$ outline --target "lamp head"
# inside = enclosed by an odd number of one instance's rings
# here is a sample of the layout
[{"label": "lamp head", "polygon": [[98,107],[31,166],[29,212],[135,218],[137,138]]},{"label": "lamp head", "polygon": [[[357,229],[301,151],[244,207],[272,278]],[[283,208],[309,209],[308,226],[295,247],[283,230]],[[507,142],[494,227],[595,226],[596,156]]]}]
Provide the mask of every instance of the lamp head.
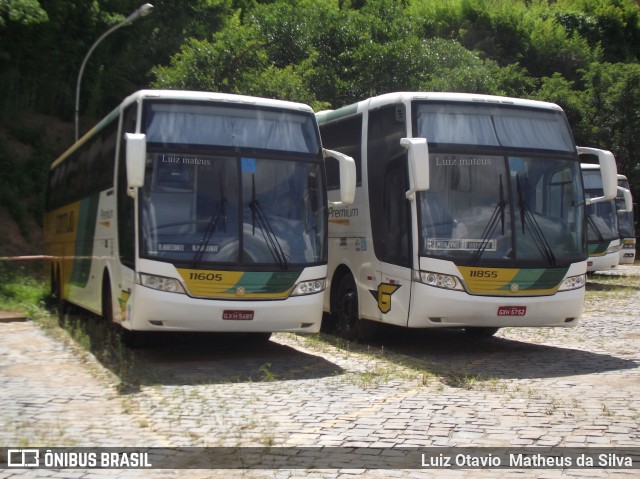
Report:
[{"label": "lamp head", "polygon": [[140,17],[145,16],[152,12],[153,5],[149,3],[145,3],[135,11],[127,17],[124,21],[126,23],[131,23]]}]

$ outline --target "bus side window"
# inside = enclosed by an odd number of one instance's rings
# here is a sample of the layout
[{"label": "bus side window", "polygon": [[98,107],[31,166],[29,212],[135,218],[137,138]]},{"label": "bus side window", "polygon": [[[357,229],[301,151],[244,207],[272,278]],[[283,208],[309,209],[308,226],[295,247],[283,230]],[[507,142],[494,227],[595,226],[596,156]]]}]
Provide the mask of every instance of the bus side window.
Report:
[{"label": "bus side window", "polygon": [[[356,164],[356,184],[361,186],[361,150],[360,146],[362,131],[362,114],[357,114],[352,117],[333,122],[327,123],[320,126],[320,130],[323,147],[341,152],[352,157]],[[339,163],[334,160],[325,161],[327,184],[328,190],[338,190],[340,186]]]},{"label": "bus side window", "polygon": [[410,266],[410,254],[411,250],[409,234],[409,203],[406,199],[405,193],[409,188],[406,154],[389,164],[385,175],[383,199],[383,211],[386,236],[384,244],[384,259],[389,262],[403,266]]}]

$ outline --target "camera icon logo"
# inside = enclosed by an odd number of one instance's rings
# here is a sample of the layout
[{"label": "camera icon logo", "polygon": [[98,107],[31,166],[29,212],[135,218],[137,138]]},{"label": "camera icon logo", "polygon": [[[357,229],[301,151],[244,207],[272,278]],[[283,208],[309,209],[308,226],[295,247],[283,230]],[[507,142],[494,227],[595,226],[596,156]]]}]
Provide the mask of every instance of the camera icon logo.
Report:
[{"label": "camera icon logo", "polygon": [[7,467],[26,468],[39,467],[40,463],[39,457],[40,453],[39,449],[8,449],[7,454]]}]

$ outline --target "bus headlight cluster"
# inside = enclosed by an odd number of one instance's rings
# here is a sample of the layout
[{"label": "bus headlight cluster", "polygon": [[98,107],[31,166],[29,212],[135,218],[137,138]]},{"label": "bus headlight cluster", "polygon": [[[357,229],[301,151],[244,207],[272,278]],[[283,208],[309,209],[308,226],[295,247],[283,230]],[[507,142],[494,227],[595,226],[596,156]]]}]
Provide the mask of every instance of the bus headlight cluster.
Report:
[{"label": "bus headlight cluster", "polygon": [[456,276],[424,271],[420,271],[420,281],[425,284],[439,288],[455,290],[464,291],[464,289],[461,282]]},{"label": "bus headlight cluster", "polygon": [[570,277],[564,279],[558,291],[565,291],[577,289],[584,287],[586,282],[586,274],[579,275]]},{"label": "bus headlight cluster", "polygon": [[140,283],[144,286],[153,289],[166,292],[185,294],[185,291],[182,285],[177,279],[160,276],[146,274],[140,273]]},{"label": "bus headlight cluster", "polygon": [[607,249],[606,254],[610,254],[615,253],[620,251],[622,245],[618,244],[617,245],[611,246]]},{"label": "bus headlight cluster", "polygon": [[317,280],[303,281],[297,284],[290,296],[297,296],[313,294],[319,293],[325,290],[326,286],[326,279],[315,279]]}]

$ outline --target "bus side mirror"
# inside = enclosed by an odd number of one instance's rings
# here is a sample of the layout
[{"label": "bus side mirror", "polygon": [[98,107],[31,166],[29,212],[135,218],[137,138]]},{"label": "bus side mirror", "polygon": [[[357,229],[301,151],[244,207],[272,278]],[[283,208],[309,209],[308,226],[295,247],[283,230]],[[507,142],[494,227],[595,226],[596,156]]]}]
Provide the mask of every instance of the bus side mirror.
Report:
[{"label": "bus side mirror", "polygon": [[617,210],[619,211],[617,212],[624,213],[629,213],[633,212],[633,208],[632,197],[630,190],[619,186],[617,187],[618,191],[622,193],[624,197],[624,205],[625,203],[624,209]]},{"label": "bus side mirror", "polygon": [[615,157],[610,151],[584,147],[578,147],[578,154],[589,154],[597,156],[599,160],[604,196],[587,199],[585,204],[590,204],[614,199],[617,195],[617,170]]},{"label": "bus side mirror", "polygon": [[356,169],[355,162],[352,157],[336,151],[327,149],[323,149],[323,158],[333,158],[339,161],[340,183],[340,204],[344,204],[347,205],[353,203],[355,198],[356,182]]},{"label": "bus side mirror", "polygon": [[411,189],[405,193],[408,200],[414,201],[415,197],[415,192],[420,191],[427,191],[429,188],[429,155],[427,142],[425,138],[401,138],[400,144],[408,150],[408,156],[409,176],[411,184]]},{"label": "bus side mirror", "polygon": [[144,183],[146,160],[146,134],[125,133],[126,145],[126,158],[127,184],[131,195],[132,189],[143,187]]}]

